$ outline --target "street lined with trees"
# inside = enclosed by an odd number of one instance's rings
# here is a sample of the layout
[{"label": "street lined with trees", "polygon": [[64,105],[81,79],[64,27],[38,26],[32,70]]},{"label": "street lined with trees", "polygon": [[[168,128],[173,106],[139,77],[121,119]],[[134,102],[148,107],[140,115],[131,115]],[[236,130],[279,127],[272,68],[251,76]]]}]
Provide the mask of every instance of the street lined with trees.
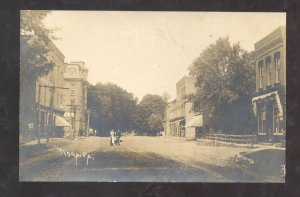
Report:
[{"label": "street lined with trees", "polygon": [[[49,29],[43,23],[52,12],[53,16],[56,11],[21,11],[20,38],[20,108],[19,181],[113,181],[222,182],[285,182],[285,94],[281,96],[279,87],[285,88],[285,32],[283,27],[270,34],[274,40],[269,40],[270,36],[263,38],[271,46],[282,37],[278,45],[280,49],[274,53],[274,48],[270,48],[268,57],[257,46],[266,49],[266,45],[260,41],[254,44],[255,52],[244,50],[239,43],[232,43],[228,37],[218,36],[235,35],[231,33],[221,34],[209,33],[210,41],[200,42],[207,37],[201,29],[190,34],[179,31],[189,29],[176,23],[168,23],[167,31],[161,28],[154,32],[149,31],[152,26],[146,25],[146,29],[137,23],[130,29],[127,22],[125,29],[130,31],[114,31],[125,23],[109,22],[109,12],[104,20],[100,14],[98,20],[89,20],[78,11],[78,19],[64,23],[63,42],[55,42],[54,27]],[[147,32],[146,38],[135,41],[137,31],[141,37]],[[181,48],[177,53],[171,53],[172,45]],[[125,53],[133,48],[142,54],[135,52],[133,56]],[[109,39],[100,40],[112,32],[118,32]],[[63,19],[72,18],[63,12],[59,12]],[[187,36],[188,43],[179,39],[182,35]],[[271,139],[270,134],[279,138],[278,142]],[[171,96],[164,90],[175,90]],[[54,19],[48,25],[57,24],[58,20]],[[65,62],[79,57],[80,61]],[[108,25],[99,25],[101,21],[106,21]],[[163,49],[159,55],[155,54],[158,49]],[[97,21],[97,24],[89,24],[88,21]],[[108,31],[110,24],[115,29]],[[85,27],[92,27],[85,32]],[[157,41],[157,37],[165,39]],[[74,28],[68,27],[69,22]],[[140,48],[139,43],[145,44]]]},{"label": "street lined with trees", "polygon": [[88,90],[88,99],[87,103],[88,107],[92,109],[90,116],[90,127],[98,131],[98,135],[108,135],[111,130],[130,131],[134,131],[138,134],[143,135],[156,135],[156,133],[163,130],[162,124],[163,122],[163,116],[166,104],[162,97],[158,95],[145,95],[139,104],[137,98],[133,94],[128,92],[115,84],[109,83],[104,84],[100,83],[94,85],[89,85]]}]

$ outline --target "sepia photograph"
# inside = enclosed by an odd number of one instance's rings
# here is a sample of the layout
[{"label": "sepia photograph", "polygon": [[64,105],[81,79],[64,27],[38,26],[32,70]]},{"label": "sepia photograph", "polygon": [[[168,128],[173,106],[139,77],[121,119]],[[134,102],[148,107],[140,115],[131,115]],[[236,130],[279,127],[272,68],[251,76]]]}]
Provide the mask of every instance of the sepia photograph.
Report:
[{"label": "sepia photograph", "polygon": [[19,117],[19,181],[24,182],[208,182],[226,183],[230,182],[285,183],[286,173],[286,12],[214,12],[160,11],[94,11],[20,10],[20,84]]}]

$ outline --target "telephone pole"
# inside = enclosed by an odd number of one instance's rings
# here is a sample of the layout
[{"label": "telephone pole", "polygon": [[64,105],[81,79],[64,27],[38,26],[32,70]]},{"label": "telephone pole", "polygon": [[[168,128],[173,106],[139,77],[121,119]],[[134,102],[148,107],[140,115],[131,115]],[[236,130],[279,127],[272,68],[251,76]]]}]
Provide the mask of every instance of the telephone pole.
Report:
[{"label": "telephone pole", "polygon": [[70,102],[72,103],[71,104],[66,106],[70,106],[70,121],[72,126],[73,132],[73,138],[77,137],[75,136],[76,128],[76,111],[81,109],[77,108],[77,107],[81,105],[75,105],[74,102]]},{"label": "telephone pole", "polygon": [[36,122],[37,127],[38,131],[37,129],[38,144],[40,144],[40,131],[41,133],[40,128],[41,130],[40,126],[41,127],[40,123],[41,125],[41,116],[40,101],[41,85],[39,82],[38,89],[38,97],[37,108],[38,106],[37,113],[38,111],[37,116],[37,124]]},{"label": "telephone pole", "polygon": [[55,90],[53,85],[52,87],[49,87],[51,97],[50,95],[50,109],[49,120],[49,124],[48,131],[46,135],[46,143],[48,144],[50,136],[51,131],[52,133],[53,119],[53,106],[54,94]]},{"label": "telephone pole", "polygon": [[87,110],[88,117],[87,122],[87,129],[86,134],[88,138],[89,136],[89,124],[90,114],[90,110]]}]

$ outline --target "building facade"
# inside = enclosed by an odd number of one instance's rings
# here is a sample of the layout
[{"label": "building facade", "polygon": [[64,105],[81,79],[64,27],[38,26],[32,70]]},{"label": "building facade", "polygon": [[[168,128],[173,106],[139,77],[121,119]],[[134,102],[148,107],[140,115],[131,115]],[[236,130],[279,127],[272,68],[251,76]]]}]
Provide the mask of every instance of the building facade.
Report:
[{"label": "building facade", "polygon": [[286,118],[286,111],[285,113],[286,105],[286,33],[285,26],[283,26],[278,28],[271,33],[255,43],[256,65],[256,91],[252,99],[252,103],[257,120],[257,128],[258,140],[270,142],[278,142],[285,139],[286,125],[285,126]]},{"label": "building facade", "polygon": [[87,120],[87,87],[88,83],[87,80],[88,70],[85,66],[84,62],[79,61],[77,62],[65,63],[64,83],[64,87],[68,88],[63,97],[63,107],[65,111],[64,118],[70,123],[71,127],[71,132],[73,133],[73,137],[76,137],[82,135],[86,132],[87,126],[86,124]]},{"label": "building facade", "polygon": [[36,82],[35,93],[35,101],[38,107],[35,109],[39,132],[41,137],[46,137],[47,133],[48,135],[58,137],[62,137],[64,133],[62,128],[68,124],[62,124],[64,111],[63,104],[63,94],[64,70],[64,61],[65,57],[60,51],[54,44],[53,42],[49,42],[49,46],[48,61],[54,63],[55,65],[50,72],[46,75],[39,77]]},{"label": "building facade", "polygon": [[[164,126],[164,130],[167,136],[171,136],[186,137],[192,138],[199,137],[199,129],[203,126],[198,124],[202,119],[202,115],[197,115],[192,112],[192,103],[186,96],[190,94],[195,94],[195,79],[189,76],[185,76],[179,80],[176,85],[176,99],[169,103],[166,109],[165,116]],[[195,124],[197,121],[197,125]]]}]

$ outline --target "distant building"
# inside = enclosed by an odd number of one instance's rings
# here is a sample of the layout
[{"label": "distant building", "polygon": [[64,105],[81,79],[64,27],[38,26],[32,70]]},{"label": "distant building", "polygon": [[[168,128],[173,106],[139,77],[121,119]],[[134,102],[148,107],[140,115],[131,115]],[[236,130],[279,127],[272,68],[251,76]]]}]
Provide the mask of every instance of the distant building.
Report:
[{"label": "distant building", "polygon": [[285,108],[286,110],[286,33],[285,26],[282,26],[263,38],[255,44],[256,62],[256,91],[253,97],[252,102],[255,114],[257,118],[257,127],[258,139],[262,141],[281,141],[285,136],[286,126],[285,128],[286,116]]},{"label": "distant building", "polygon": [[199,137],[200,131],[203,125],[202,119],[202,115],[197,115],[192,112],[192,102],[185,96],[195,93],[195,79],[189,76],[185,76],[179,80],[176,85],[176,99],[169,103],[166,109],[165,116],[164,126],[164,130],[167,136],[171,136],[186,137],[192,138]]},{"label": "distant building", "polygon": [[81,135],[86,131],[87,127],[86,123],[87,103],[87,84],[88,84],[87,80],[88,70],[85,66],[84,62],[79,61],[77,62],[65,63],[64,83],[64,87],[69,88],[69,91],[64,91],[63,106],[65,112],[64,116],[71,125],[71,127],[74,137]]}]

